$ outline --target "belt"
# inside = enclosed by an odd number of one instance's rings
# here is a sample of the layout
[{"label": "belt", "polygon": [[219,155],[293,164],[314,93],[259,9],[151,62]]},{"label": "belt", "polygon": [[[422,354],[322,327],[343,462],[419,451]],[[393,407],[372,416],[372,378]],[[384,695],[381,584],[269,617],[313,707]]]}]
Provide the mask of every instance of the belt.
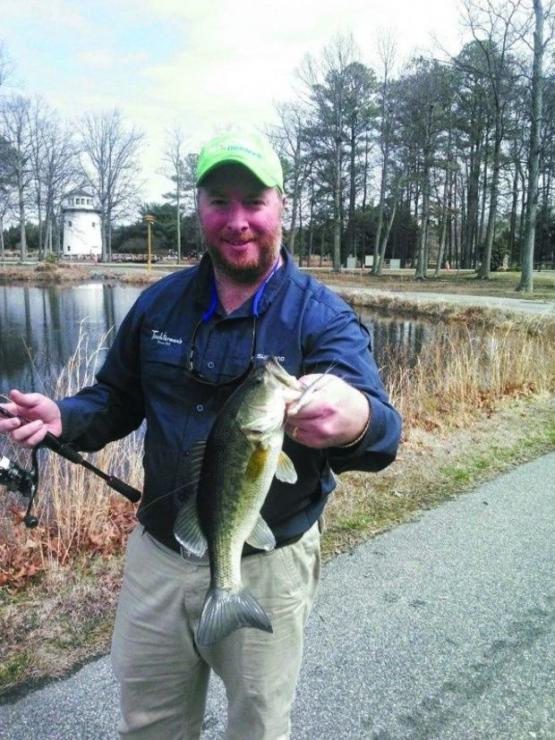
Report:
[{"label": "belt", "polygon": [[[199,558],[198,556],[193,555],[185,550],[174,540],[163,538],[150,531],[145,526],[145,529],[151,537],[164,546],[180,554],[186,559],[200,564],[209,562],[206,557]],[[286,546],[294,544],[302,538],[305,532],[303,532],[290,538],[279,540],[276,544],[274,549],[279,549]],[[266,551],[255,548],[245,543],[243,550],[242,557],[247,557],[253,555],[262,553]]]}]

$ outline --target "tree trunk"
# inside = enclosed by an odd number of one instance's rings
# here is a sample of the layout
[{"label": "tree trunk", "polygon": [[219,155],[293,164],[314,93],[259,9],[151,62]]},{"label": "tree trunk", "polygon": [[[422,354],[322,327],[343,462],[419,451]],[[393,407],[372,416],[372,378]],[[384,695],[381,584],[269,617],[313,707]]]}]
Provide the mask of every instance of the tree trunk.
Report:
[{"label": "tree trunk", "polygon": [[502,130],[501,113],[498,113],[496,117],[493,163],[490,186],[490,200],[485,245],[479,272],[480,279],[489,279],[491,270],[491,261],[496,224],[500,165]]},{"label": "tree trunk", "polygon": [[524,239],[522,249],[522,268],[521,279],[518,289],[528,293],[533,293],[533,268],[536,224],[537,216],[540,147],[540,128],[542,115],[543,91],[542,67],[543,57],[543,9],[541,0],[533,0],[535,18],[534,45],[531,100],[531,122],[528,167],[528,189]]},{"label": "tree trunk", "polygon": [[176,228],[177,250],[177,263],[180,264],[181,260],[181,219],[180,196],[180,182],[176,189]]},{"label": "tree trunk", "polygon": [[101,262],[108,262],[107,241],[107,225],[108,221],[106,209],[104,204],[101,204]]},{"label": "tree trunk", "polygon": [[22,189],[19,192],[19,211],[20,233],[20,257],[21,261],[25,260],[27,256],[26,227],[25,219],[26,220],[25,212],[24,195]]},{"label": "tree trunk", "polygon": [[393,202],[392,209],[380,247],[378,258],[378,271],[374,274],[381,275],[383,268],[385,253],[391,230],[394,220],[396,212],[397,204],[397,198],[396,196]]},{"label": "tree trunk", "polygon": [[[421,226],[418,243],[417,256],[417,261],[415,275],[415,279],[425,279],[427,276],[427,245],[428,225],[430,210],[430,155],[429,142],[424,149],[422,181],[422,197],[421,220]],[[428,129],[427,143],[429,141],[429,127]]]},{"label": "tree trunk", "polygon": [[447,226],[450,208],[450,204],[448,201],[450,198],[450,182],[451,174],[450,170],[447,170],[446,175],[444,186],[442,216],[442,221],[438,253],[436,266],[434,274],[435,278],[439,277],[439,274],[444,256],[447,234]]},{"label": "tree trunk", "polygon": [[334,195],[334,228],[333,251],[333,271],[338,273],[341,269],[341,141],[339,138],[336,142],[335,164],[336,172]]},{"label": "tree trunk", "polygon": [[299,199],[299,168],[298,164],[300,160],[300,139],[298,139],[296,145],[294,159],[295,164],[292,199],[292,211],[288,247],[289,251],[293,256],[294,252],[296,233],[296,223]]},{"label": "tree trunk", "polygon": [[515,161],[515,167],[512,185],[512,192],[511,209],[509,231],[509,245],[510,265],[514,266],[516,262],[516,246],[517,242],[516,237],[517,210],[518,206],[518,166]]},{"label": "tree trunk", "polygon": [[484,149],[484,161],[483,166],[484,170],[484,174],[482,186],[481,203],[480,214],[476,229],[476,241],[474,253],[474,261],[473,266],[476,268],[479,256],[483,259],[483,254],[485,250],[485,244],[486,240],[485,236],[484,229],[488,188],[488,172],[490,148],[489,141],[489,133],[486,133],[486,137]]}]

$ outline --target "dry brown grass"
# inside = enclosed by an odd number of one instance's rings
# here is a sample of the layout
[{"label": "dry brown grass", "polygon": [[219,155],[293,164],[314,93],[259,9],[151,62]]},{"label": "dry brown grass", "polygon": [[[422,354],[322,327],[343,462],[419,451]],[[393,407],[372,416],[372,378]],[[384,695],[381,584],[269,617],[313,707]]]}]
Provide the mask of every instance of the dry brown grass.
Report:
[{"label": "dry brown grass", "polygon": [[[65,566],[81,553],[110,555],[123,549],[127,535],[135,524],[134,507],[109,489],[97,476],[51,452],[43,452],[49,459],[43,463],[44,468],[36,510],[40,523],[34,530],[26,530],[22,523],[22,509],[13,498],[3,497],[0,501],[0,530],[2,537],[0,548],[0,585],[13,590],[23,587],[30,578],[42,573],[49,573],[61,566]],[[50,395],[59,398],[76,393],[79,389],[92,383],[104,345],[105,336],[94,350],[89,349],[87,333],[81,330],[76,350],[55,382]],[[124,474],[127,482],[137,488],[142,489],[141,442],[139,435],[135,434],[108,446],[88,459],[102,470],[115,474]]]},{"label": "dry brown grass", "polygon": [[398,366],[393,374],[390,367],[390,391],[393,402],[399,410],[408,429],[421,428],[431,430],[460,425],[471,421],[479,410],[489,411],[499,399],[515,396],[555,391],[555,343],[548,337],[532,335],[515,327],[492,329],[476,335],[467,330],[457,332],[455,337],[445,335],[428,344],[420,354],[412,367]]},{"label": "dry brown grass", "polygon": [[459,272],[442,270],[438,278],[431,277],[424,280],[415,280],[413,270],[390,271],[386,270],[382,276],[374,276],[367,270],[347,270],[337,274],[330,269],[323,270],[310,270],[317,278],[330,285],[391,291],[432,292],[437,293],[516,298],[522,298],[542,300],[555,300],[555,271],[534,272],[534,291],[532,295],[522,293],[516,290],[520,279],[520,272],[493,272],[489,280],[478,279],[474,271],[468,270]]},{"label": "dry brown grass", "polygon": [[90,271],[84,266],[69,264],[58,265],[51,263],[40,263],[35,266],[24,266],[0,267],[0,283],[7,284],[11,284],[19,282],[34,283],[60,283],[81,282],[86,281],[91,279]]}]

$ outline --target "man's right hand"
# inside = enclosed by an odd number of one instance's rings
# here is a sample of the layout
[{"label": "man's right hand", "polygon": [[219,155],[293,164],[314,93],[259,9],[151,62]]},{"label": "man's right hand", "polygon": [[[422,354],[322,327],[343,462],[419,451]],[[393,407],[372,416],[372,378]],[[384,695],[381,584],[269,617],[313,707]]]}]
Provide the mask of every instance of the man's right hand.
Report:
[{"label": "man's right hand", "polygon": [[25,447],[34,447],[40,443],[48,431],[58,438],[62,431],[61,415],[57,404],[46,396],[36,393],[22,393],[17,390],[12,390],[9,395],[12,402],[3,404],[2,407],[18,417],[24,417],[27,421],[17,418],[8,419],[0,416],[0,432],[9,433],[12,440]]}]

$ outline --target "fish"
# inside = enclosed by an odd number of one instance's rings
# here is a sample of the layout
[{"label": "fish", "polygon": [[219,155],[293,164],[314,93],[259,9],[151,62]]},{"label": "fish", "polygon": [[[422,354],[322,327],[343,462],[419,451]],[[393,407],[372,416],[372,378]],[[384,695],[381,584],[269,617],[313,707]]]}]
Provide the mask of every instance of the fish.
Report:
[{"label": "fish", "polygon": [[251,627],[268,632],[273,632],[270,617],[241,581],[241,557],[245,543],[262,551],[272,551],[276,544],[275,537],[260,513],[274,477],[291,484],[298,480],[293,463],[283,450],[286,406],[293,401],[298,405],[308,389],[282,367],[276,358],[271,357],[254,367],[221,408],[205,443],[196,444],[191,453],[191,468],[196,492],[188,496],[178,513],[174,527],[174,537],[185,551],[199,558],[207,556],[210,564],[210,583],[202,610],[196,637],[199,647],[209,647],[241,627]]}]

